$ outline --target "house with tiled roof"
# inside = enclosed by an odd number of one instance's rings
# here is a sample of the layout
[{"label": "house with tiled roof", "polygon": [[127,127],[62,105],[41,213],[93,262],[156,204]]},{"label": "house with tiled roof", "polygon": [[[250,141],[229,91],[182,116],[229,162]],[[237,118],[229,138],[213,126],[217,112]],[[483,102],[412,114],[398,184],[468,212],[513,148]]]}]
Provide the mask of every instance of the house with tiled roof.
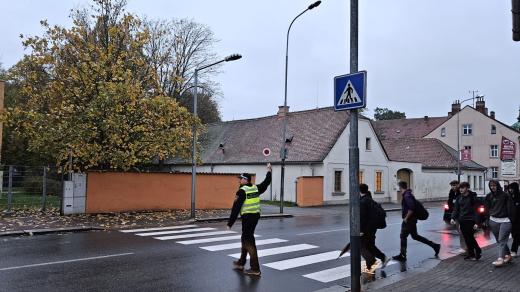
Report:
[{"label": "house with tiled roof", "polygon": [[[494,111],[488,111],[483,97],[477,97],[475,107],[468,105],[461,109],[461,104],[457,101],[452,104],[451,109],[445,121],[441,123],[433,130],[425,135],[424,138],[436,139],[455,149],[459,147],[470,153],[472,160],[486,167],[483,188],[486,186],[486,182],[490,179],[497,179],[505,183],[520,180],[520,152],[518,148],[520,143],[520,131],[496,119]],[[469,182],[473,189],[480,189],[482,183],[480,177],[476,177],[470,174],[462,174],[461,180]]]},{"label": "house with tiled roof", "polygon": [[[287,108],[281,107],[276,115],[252,119],[222,122],[207,125],[205,132],[200,139],[202,165],[197,168],[202,172],[227,173],[251,172],[261,179],[265,174],[265,164],[269,162],[273,165],[273,182],[270,189],[262,195],[262,199],[279,200],[280,188],[280,154],[282,146],[282,121],[287,116],[288,126],[285,141],[288,149],[285,178],[285,200],[297,203],[297,184],[302,177],[317,177],[322,179],[322,204],[336,204],[347,203],[349,174],[348,173],[349,115],[347,111],[334,112],[333,107],[294,112],[289,112]],[[417,129],[417,123],[405,120],[398,122],[394,121],[376,122],[360,115],[359,124],[360,169],[360,181],[369,185],[375,199],[379,201],[398,201],[397,184],[398,180],[408,180],[419,199],[434,199],[446,196],[449,189],[449,182],[455,178],[456,160],[456,151],[445,144],[435,139],[421,139],[446,119],[434,119],[421,123],[424,127]],[[171,160],[166,162],[171,171],[189,171],[190,164]],[[462,166],[469,172],[482,173],[483,167],[472,162],[467,162]],[[264,152],[266,148],[270,149],[270,155],[265,157]]]}]

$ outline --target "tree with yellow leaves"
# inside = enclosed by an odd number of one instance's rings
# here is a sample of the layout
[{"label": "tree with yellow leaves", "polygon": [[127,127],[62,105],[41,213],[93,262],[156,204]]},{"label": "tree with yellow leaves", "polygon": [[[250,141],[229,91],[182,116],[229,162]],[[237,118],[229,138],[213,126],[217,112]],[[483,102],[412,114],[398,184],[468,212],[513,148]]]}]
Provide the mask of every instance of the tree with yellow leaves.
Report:
[{"label": "tree with yellow leaves", "polygon": [[79,170],[92,169],[128,169],[136,165],[150,162],[153,158],[180,157],[188,158],[191,151],[192,124],[200,126],[200,122],[174,100],[163,93],[155,71],[147,62],[145,50],[150,34],[138,18],[124,11],[126,2],[121,0],[96,0],[91,10],[76,11],[72,13],[73,26],[69,29],[58,26],[51,26],[45,21],[40,22],[46,31],[42,37],[22,37],[24,46],[30,51],[10,72],[10,77],[21,85],[22,93],[28,101],[16,107],[7,109],[4,119],[18,132],[27,137],[29,150],[47,155],[55,160],[57,165],[66,166],[71,156],[74,168]]}]

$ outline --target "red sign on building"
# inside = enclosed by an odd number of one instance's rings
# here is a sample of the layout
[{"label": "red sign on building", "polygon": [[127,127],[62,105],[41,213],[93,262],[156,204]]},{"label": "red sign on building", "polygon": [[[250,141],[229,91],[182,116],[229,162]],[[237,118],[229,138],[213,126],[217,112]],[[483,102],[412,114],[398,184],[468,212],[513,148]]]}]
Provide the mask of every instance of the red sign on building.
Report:
[{"label": "red sign on building", "polygon": [[462,161],[470,161],[471,159],[471,149],[463,149],[461,150],[460,151],[460,156]]},{"label": "red sign on building", "polygon": [[500,154],[500,158],[502,161],[511,160],[515,160],[516,156],[516,145],[513,141],[508,139],[504,137],[502,137],[501,150]]}]

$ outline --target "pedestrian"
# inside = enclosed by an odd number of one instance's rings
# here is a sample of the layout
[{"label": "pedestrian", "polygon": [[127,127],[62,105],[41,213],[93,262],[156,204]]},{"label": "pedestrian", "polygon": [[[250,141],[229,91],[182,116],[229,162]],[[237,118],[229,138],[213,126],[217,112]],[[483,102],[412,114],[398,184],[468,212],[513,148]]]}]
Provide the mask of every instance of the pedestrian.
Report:
[{"label": "pedestrian", "polygon": [[[242,271],[248,275],[257,276],[261,275],[254,234],[257,225],[260,217],[260,195],[266,191],[271,182],[271,173],[272,169],[270,164],[267,164],[267,173],[263,182],[257,185],[251,184],[251,175],[247,173],[243,173],[238,177],[240,186],[235,198],[227,226],[230,230],[237,218],[240,212],[242,223],[241,250],[241,255],[239,259],[233,262],[234,269]],[[244,270],[248,253],[250,258],[250,269]]]},{"label": "pedestrian", "polygon": [[476,211],[477,206],[476,193],[470,191],[470,185],[466,181],[459,184],[460,194],[457,198],[454,205],[451,222],[454,225],[458,223],[462,232],[463,238],[467,245],[467,254],[464,260],[480,260],[482,251],[474,237],[474,231],[478,229],[478,224],[480,223],[480,219]]},{"label": "pedestrian", "polygon": [[489,211],[489,223],[492,231],[498,244],[498,259],[492,263],[494,266],[499,267],[512,261],[510,250],[508,246],[508,240],[512,229],[513,205],[513,201],[510,196],[503,191],[498,181],[496,180],[490,180],[489,184],[490,191],[486,196],[485,200],[486,206]]},{"label": "pedestrian", "polygon": [[409,235],[415,240],[423,243],[429,246],[434,250],[435,256],[438,256],[440,249],[440,244],[435,243],[419,235],[417,231],[417,218],[414,214],[417,210],[416,208],[417,202],[410,189],[408,189],[408,184],[404,181],[400,181],[398,184],[400,192],[403,194],[402,201],[402,215],[403,221],[401,226],[400,241],[400,254],[393,257],[393,259],[399,261],[403,262],[407,260],[407,239]]},{"label": "pedestrian", "polygon": [[[459,181],[458,180],[454,180],[450,182],[450,192],[449,190],[447,205],[448,203],[448,208],[451,212],[451,214],[443,219],[447,222],[450,222],[452,218],[455,203],[457,199],[460,195],[459,185]],[[466,254],[467,252],[467,247],[458,221],[456,221],[455,227],[456,227],[459,237],[460,246],[460,250],[458,252],[461,254]]]},{"label": "pedestrian", "polygon": [[377,220],[374,216],[378,216],[376,210],[374,210],[376,202],[372,198],[367,184],[360,184],[360,220],[361,242],[361,254],[365,260],[367,272],[372,274],[375,272],[376,264],[376,258],[380,259],[384,269],[390,260],[384,253],[379,250],[375,244],[376,234],[378,227],[375,223]]},{"label": "pedestrian", "polygon": [[509,194],[512,198],[515,209],[514,216],[512,224],[512,232],[513,242],[511,248],[511,257],[518,257],[518,248],[520,244],[520,194],[519,185],[516,181],[508,185],[508,190]]}]

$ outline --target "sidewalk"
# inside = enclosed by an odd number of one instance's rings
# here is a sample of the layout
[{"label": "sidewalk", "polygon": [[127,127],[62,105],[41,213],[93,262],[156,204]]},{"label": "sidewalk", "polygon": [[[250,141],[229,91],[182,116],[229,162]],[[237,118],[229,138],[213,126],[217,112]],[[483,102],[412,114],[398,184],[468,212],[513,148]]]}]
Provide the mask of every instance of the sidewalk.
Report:
[{"label": "sidewalk", "polygon": [[[497,252],[496,243],[484,249],[482,260],[474,262],[470,261],[465,261],[462,256],[456,256],[441,262],[431,270],[420,273],[414,273],[412,269],[409,275],[400,275],[406,278],[393,284],[374,289],[368,291],[440,291],[444,292],[459,291],[467,292],[482,291],[520,291],[520,258],[515,258],[515,262],[499,268],[496,268],[490,263],[497,259]],[[382,281],[391,281],[391,277]],[[372,284],[377,284],[378,280]]]}]

